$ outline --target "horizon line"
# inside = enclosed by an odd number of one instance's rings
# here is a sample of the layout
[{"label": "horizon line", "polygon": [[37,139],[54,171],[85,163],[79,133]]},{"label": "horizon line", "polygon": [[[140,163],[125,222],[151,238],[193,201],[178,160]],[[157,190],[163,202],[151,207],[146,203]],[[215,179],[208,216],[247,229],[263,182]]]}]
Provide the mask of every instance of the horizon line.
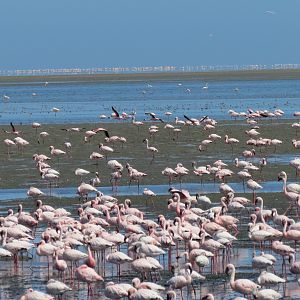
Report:
[{"label": "horizon line", "polygon": [[277,70],[300,69],[300,64],[249,64],[247,65],[212,65],[190,66],[183,66],[179,67],[175,66],[150,66],[128,67],[103,67],[81,68],[56,68],[34,69],[22,69],[4,70],[0,70],[0,76],[27,76],[50,75],[76,75],[91,74],[89,75],[98,74],[118,74],[151,73],[155,73],[192,72],[207,72],[230,71],[247,71],[270,70]]}]

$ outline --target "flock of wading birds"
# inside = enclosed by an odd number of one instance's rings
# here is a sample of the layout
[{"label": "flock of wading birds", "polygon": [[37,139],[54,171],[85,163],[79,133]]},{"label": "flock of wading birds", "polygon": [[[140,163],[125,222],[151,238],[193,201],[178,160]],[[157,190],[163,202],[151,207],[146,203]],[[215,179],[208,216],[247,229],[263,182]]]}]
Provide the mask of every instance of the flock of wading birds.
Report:
[{"label": "flock of wading birds", "polygon": [[[255,299],[278,299],[282,297],[279,292],[271,288],[281,283],[286,286],[287,274],[300,274],[300,263],[295,260],[297,243],[300,239],[300,224],[290,217],[300,206],[300,184],[287,184],[287,174],[282,171],[277,178],[283,181],[283,192],[290,206],[284,214],[280,215],[275,208],[264,209],[262,198],[255,195],[255,191],[263,187],[252,179],[253,172],[261,171],[268,161],[263,157],[258,166],[250,162],[255,153],[255,149],[243,151],[244,160],[235,159],[235,166],[241,169],[237,174],[253,192],[253,199],[235,196],[234,191],[224,180],[233,173],[222,160],[218,160],[211,166],[194,166],[193,173],[201,177],[210,174],[222,181],[220,185],[220,205],[212,206],[207,196],[191,196],[187,190],[169,189],[172,196],[168,203],[168,208],[176,216],[168,220],[161,214],[156,221],[144,218],[144,212],[131,206],[131,201],[127,198],[124,203],[119,203],[115,197],[102,194],[97,188],[101,182],[98,174],[87,183],[82,181],[76,192],[86,200],[78,210],[78,216],[72,216],[70,212],[63,208],[55,208],[42,203],[43,192],[32,186],[26,194],[36,199],[37,209],[29,213],[22,210],[21,203],[16,214],[10,208],[6,216],[0,218],[1,259],[13,258],[15,268],[19,268],[19,256],[28,251],[35,251],[37,255],[46,257],[48,262],[48,275],[51,268],[56,279],[50,279],[45,287],[48,294],[32,289],[27,290],[21,300],[52,299],[56,296],[60,297],[72,289],[67,283],[72,284],[75,279],[88,284],[87,296],[93,298],[94,294],[92,286],[96,281],[105,281],[106,265],[111,264],[117,265],[118,283],[106,282],[103,292],[108,299],[186,299],[190,297],[197,299],[196,285],[206,280],[203,272],[216,274],[223,272],[230,276],[230,286],[233,291]],[[230,263],[239,230],[239,219],[232,215],[249,214],[249,210],[256,205],[254,212],[250,215],[248,227],[248,236],[254,245],[252,262],[253,268],[261,272],[256,282],[246,279],[235,279],[236,267]],[[247,114],[228,111],[233,118],[244,117],[252,128],[244,132],[249,136],[248,145],[259,147],[278,146],[283,142],[276,139],[260,138],[258,122],[262,118],[271,118],[283,116],[283,111],[277,110],[273,112],[248,110]],[[60,172],[50,167],[51,157],[69,155],[73,146],[67,141],[64,151],[50,145],[50,158],[45,154],[34,154],[33,158],[39,173],[50,185],[59,178]],[[208,145],[221,137],[214,133],[210,133],[216,126],[217,122],[207,117],[197,120],[185,116],[185,121],[176,120],[176,125],[164,124],[164,129],[173,130],[177,135],[181,130],[180,126],[202,126],[211,134],[199,144],[199,151],[206,151]],[[29,142],[22,138],[22,133],[11,123],[12,130],[5,132],[17,137],[4,140],[9,156],[12,147],[17,146],[21,152]],[[106,143],[127,142],[125,137],[111,136],[103,127],[84,132],[84,140],[87,142],[100,131],[104,131]],[[116,188],[123,171],[123,165],[115,160],[110,160],[106,163],[112,171],[111,177],[112,189]],[[180,181],[190,171],[178,162],[176,169],[166,168],[161,173],[168,176],[170,183],[176,176]],[[98,151],[91,154],[90,159],[97,161],[115,150],[100,143]],[[138,183],[147,174],[139,171],[126,163],[129,179]],[[121,264],[127,264],[129,270],[139,277],[134,278],[131,283],[122,283]],[[161,280],[161,271],[166,271],[169,277],[162,286],[152,281]],[[159,149],[149,146],[149,140],[145,139],[146,147],[154,158]],[[281,277],[274,273],[280,255],[282,262]],[[240,141],[225,135],[225,143],[233,146]],[[153,125],[149,128],[150,138],[159,132],[159,127]],[[74,173],[82,178],[90,172],[79,168]],[[300,167],[300,159],[295,159],[290,163],[297,171]],[[265,241],[270,241],[270,253],[264,253]],[[145,188],[144,193],[145,197],[155,197],[154,193]],[[168,264],[161,264],[160,256],[168,255]],[[153,121],[157,120],[165,123],[153,113],[148,113]],[[145,126],[144,122],[139,122],[132,119],[133,126]],[[202,299],[214,299],[214,295],[210,293],[203,297],[197,296]],[[45,132],[39,132],[41,139],[46,139],[49,134]],[[300,149],[300,141],[293,140],[293,146]],[[37,130],[42,125],[34,122],[31,126]],[[81,132],[80,128],[70,128],[66,131]],[[254,246],[257,242],[261,251],[258,255]],[[114,110],[113,117],[122,119],[118,113]],[[89,193],[96,193],[92,200],[88,199]],[[207,210],[199,208],[204,204],[209,205]],[[300,123],[293,123],[293,127],[300,128]],[[33,239],[39,239],[38,245],[33,243]],[[234,297],[240,300],[246,298]]]}]

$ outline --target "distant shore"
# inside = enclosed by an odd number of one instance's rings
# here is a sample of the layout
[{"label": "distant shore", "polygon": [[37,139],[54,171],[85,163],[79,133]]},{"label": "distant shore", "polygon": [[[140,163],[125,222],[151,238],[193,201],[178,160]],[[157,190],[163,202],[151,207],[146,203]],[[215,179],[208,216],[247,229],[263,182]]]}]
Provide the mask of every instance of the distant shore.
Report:
[{"label": "distant shore", "polygon": [[0,85],[23,84],[36,84],[48,82],[51,83],[80,83],[109,82],[132,81],[153,81],[157,80],[178,81],[193,80],[208,81],[220,81],[243,80],[293,80],[300,79],[300,69],[291,69],[283,70],[277,70],[231,71],[194,72],[170,72],[162,73],[164,72],[153,73],[107,74],[89,74],[67,75],[28,76],[0,76]]}]

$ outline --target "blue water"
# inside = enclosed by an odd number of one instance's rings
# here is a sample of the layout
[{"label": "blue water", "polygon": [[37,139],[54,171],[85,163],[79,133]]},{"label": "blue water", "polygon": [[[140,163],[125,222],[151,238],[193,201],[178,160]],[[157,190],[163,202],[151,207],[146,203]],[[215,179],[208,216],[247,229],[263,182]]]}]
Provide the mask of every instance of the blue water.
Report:
[{"label": "blue water", "polygon": [[[120,186],[114,196],[130,196],[140,194],[142,194],[144,188],[152,189],[151,190],[158,195],[171,195],[167,190],[171,187],[167,185],[140,185],[139,190],[137,186],[133,185],[131,187],[127,186]],[[219,183],[204,183],[202,186],[198,183],[187,183],[182,185],[182,189],[187,189],[191,195],[195,195],[197,193],[206,194],[219,193]],[[27,199],[27,189],[0,189],[0,200],[6,200]],[[64,187],[62,188],[53,188],[51,191],[51,196],[55,197],[64,198],[74,198],[79,196],[76,193],[77,190],[76,187]],[[264,188],[256,192],[262,193],[273,192],[282,192],[282,182],[278,183],[277,181],[270,181],[268,182],[264,182],[261,184]],[[234,182],[229,184],[234,190],[237,193],[244,193],[243,187],[241,183]],[[112,193],[111,187],[102,186],[97,189],[107,195],[113,194]],[[47,195],[49,195],[49,189],[41,189]],[[173,184],[172,187],[180,189],[179,184]],[[253,191],[245,187],[246,192],[250,193]],[[95,193],[90,193],[94,195],[95,197]]]},{"label": "blue water", "polygon": [[[120,112],[124,111],[128,113],[135,111],[137,115],[137,120],[148,119],[144,112],[153,111],[168,122],[168,119],[163,113],[170,110],[173,114],[169,120],[174,120],[175,115],[182,119],[184,114],[193,117],[200,117],[206,115],[219,120],[224,119],[229,119],[228,110],[246,111],[248,108],[273,110],[279,108],[285,111],[285,118],[291,117],[293,112],[299,109],[298,102],[300,98],[300,80],[275,80],[243,81],[215,81],[209,82],[207,91],[201,88],[206,84],[200,80],[178,81],[153,81],[149,82],[139,81],[132,81],[101,83],[49,83],[46,88],[43,83],[20,84],[12,85],[0,85],[0,124],[9,124],[9,122],[28,124],[34,121],[44,123],[83,123],[87,122],[94,123],[100,121],[99,115],[104,114],[108,116],[112,113],[111,106],[115,106]],[[54,106],[62,110],[56,114],[50,111]],[[6,101],[2,99],[3,94],[9,96],[10,100]],[[110,121],[112,119],[106,119],[101,122]],[[185,90],[190,89],[190,94]],[[235,88],[240,89],[235,92]],[[36,92],[36,96],[31,95]]]}]

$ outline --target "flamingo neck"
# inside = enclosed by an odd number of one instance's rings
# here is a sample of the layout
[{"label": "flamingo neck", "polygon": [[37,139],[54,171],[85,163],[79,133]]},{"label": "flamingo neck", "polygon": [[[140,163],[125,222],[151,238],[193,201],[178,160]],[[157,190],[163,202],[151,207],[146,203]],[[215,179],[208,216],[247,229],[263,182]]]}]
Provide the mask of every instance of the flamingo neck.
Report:
[{"label": "flamingo neck", "polygon": [[230,276],[230,285],[232,288],[235,284],[235,268],[233,268]]},{"label": "flamingo neck", "polygon": [[283,232],[284,238],[286,236],[287,232],[287,222],[285,222],[283,228]]},{"label": "flamingo neck", "polygon": [[19,209],[18,217],[20,217],[22,214],[22,206],[20,206]]},{"label": "flamingo neck", "polygon": [[109,221],[111,219],[110,214],[108,210],[108,209],[103,210],[105,211],[106,217],[106,221]]},{"label": "flamingo neck", "polygon": [[7,234],[7,230],[4,231],[4,236],[2,240],[2,246],[3,248],[6,244]]},{"label": "flamingo neck", "polygon": [[263,214],[263,203],[261,200],[260,212],[259,210],[259,215],[263,224],[266,225],[266,224]]},{"label": "flamingo neck", "polygon": [[283,179],[283,192],[286,193],[287,193],[287,180],[285,176]]},{"label": "flamingo neck", "polygon": [[290,264],[293,265],[295,262],[295,255],[294,254],[290,254],[291,260]]}]

